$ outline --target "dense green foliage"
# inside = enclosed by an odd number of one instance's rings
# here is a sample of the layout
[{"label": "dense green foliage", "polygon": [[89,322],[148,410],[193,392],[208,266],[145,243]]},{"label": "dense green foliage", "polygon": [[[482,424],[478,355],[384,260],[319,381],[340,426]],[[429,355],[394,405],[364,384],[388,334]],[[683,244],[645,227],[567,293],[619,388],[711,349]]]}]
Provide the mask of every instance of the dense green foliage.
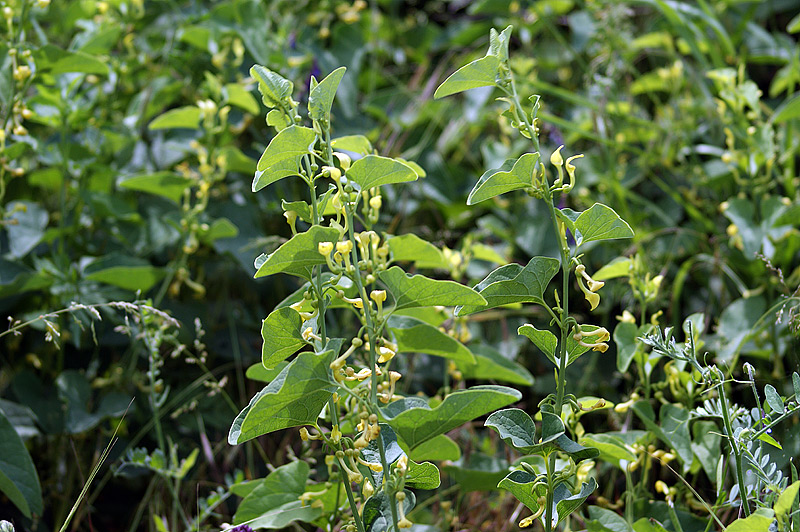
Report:
[{"label": "dense green foliage", "polygon": [[352,532],[513,529],[611,531],[798,530],[800,370],[800,16],[793,1],[429,1],[361,0],[192,2],[0,0],[0,307],[9,327],[0,333],[0,520],[0,531],[101,530],[342,529]]}]

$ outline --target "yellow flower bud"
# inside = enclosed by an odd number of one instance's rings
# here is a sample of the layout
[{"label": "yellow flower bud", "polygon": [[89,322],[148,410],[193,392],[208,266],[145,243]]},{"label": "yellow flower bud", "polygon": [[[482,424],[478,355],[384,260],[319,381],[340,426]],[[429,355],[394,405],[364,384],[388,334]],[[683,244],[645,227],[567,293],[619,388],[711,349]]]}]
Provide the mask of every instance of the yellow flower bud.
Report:
[{"label": "yellow flower bud", "polygon": [[[329,256],[332,251],[333,251],[334,245],[332,242],[320,242],[318,245],[318,251],[321,255],[325,256]],[[293,210],[289,212],[294,212]]]},{"label": "yellow flower bud", "polygon": [[373,290],[370,294],[370,298],[375,301],[380,303],[385,302],[387,297],[386,292],[385,290]]},{"label": "yellow flower bud", "polygon": [[369,200],[369,204],[371,208],[377,210],[381,208],[382,204],[382,197],[379,195],[375,196],[374,196]]}]

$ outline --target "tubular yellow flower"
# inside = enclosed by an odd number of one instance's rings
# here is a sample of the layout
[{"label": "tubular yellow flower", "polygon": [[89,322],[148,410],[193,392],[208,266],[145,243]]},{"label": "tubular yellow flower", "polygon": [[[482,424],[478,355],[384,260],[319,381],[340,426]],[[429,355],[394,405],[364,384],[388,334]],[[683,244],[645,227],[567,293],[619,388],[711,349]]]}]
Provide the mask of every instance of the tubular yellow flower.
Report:
[{"label": "tubular yellow flower", "polygon": [[344,255],[348,254],[352,251],[353,247],[352,241],[348,240],[344,240],[346,241],[341,241],[336,243],[336,251]]},{"label": "tubular yellow flower", "polygon": [[321,255],[328,256],[332,252],[334,248],[334,244],[331,242],[320,242],[318,245],[318,251]]},{"label": "tubular yellow flower", "polygon": [[551,164],[558,167],[562,166],[564,164],[564,160],[560,152],[564,147],[564,145],[560,145],[551,155],[550,160]]},{"label": "tubular yellow flower", "polygon": [[369,204],[372,209],[378,210],[381,208],[382,204],[382,197],[379,195],[375,196],[374,196],[369,200]]},{"label": "tubular yellow flower", "polygon": [[576,167],[570,163],[574,160],[578,158],[582,158],[585,156],[582,154],[578,154],[568,158],[566,161],[565,167],[570,178],[570,186],[569,184],[570,190],[574,186],[575,180],[575,171]]}]

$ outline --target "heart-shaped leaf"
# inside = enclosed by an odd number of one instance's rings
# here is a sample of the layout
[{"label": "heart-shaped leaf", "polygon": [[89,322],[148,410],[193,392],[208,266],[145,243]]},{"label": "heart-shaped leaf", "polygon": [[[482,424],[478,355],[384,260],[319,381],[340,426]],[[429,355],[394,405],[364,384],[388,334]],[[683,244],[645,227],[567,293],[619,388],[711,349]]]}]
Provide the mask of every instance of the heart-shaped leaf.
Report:
[{"label": "heart-shaped leaf", "polygon": [[453,281],[445,280],[434,280],[421,275],[408,275],[400,267],[394,266],[380,273],[378,277],[386,286],[393,297],[395,310],[416,307],[437,306],[482,305],[487,302],[482,296],[469,287]]}]

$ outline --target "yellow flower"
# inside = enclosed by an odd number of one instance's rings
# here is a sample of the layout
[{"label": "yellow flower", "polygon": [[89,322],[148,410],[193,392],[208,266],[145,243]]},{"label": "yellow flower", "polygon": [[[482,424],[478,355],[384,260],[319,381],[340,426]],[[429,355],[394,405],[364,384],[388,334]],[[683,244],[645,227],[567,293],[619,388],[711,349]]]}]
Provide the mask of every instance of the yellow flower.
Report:
[{"label": "yellow flower", "polygon": [[561,156],[560,152],[564,147],[564,145],[561,145],[551,154],[550,161],[553,165],[559,167],[563,165],[564,163],[563,157]]}]

